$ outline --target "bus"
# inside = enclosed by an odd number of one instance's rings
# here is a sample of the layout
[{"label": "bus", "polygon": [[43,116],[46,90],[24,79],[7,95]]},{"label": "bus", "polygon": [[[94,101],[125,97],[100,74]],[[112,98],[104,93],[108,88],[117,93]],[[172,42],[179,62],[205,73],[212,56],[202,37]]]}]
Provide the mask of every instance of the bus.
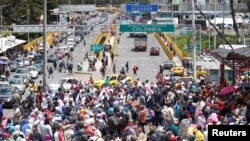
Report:
[{"label": "bus", "polygon": [[135,49],[134,47],[135,51],[146,51],[147,49],[147,34],[143,33],[136,33],[134,36],[134,41]]},{"label": "bus", "polygon": [[[205,20],[207,19],[196,19],[195,21],[195,25],[199,25],[202,27],[200,28],[204,30],[205,29],[207,29],[208,25],[207,21]],[[192,19],[185,19],[184,22],[184,24],[191,25],[192,25]]]}]

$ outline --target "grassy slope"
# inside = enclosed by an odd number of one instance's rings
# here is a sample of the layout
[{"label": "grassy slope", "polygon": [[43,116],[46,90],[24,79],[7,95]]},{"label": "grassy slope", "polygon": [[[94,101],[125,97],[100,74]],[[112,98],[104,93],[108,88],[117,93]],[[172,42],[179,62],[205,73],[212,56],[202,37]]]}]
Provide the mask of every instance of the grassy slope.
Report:
[{"label": "grassy slope", "polygon": [[[184,46],[189,43],[191,44],[192,42],[192,37],[190,36],[186,36],[182,35],[180,36],[176,36],[176,43],[177,47],[178,47],[183,51],[185,56],[187,57],[191,57],[192,53],[190,50],[184,49]],[[201,47],[204,48],[209,49],[209,39],[208,41],[209,37],[206,35],[202,35],[201,38]],[[236,36],[228,36],[230,35],[226,36],[226,39],[232,44],[237,44],[237,41]],[[222,44],[225,44],[224,40],[221,37],[217,36],[217,47]],[[210,48],[213,49],[214,47],[213,42],[213,38],[215,37],[211,36],[210,39],[211,37],[210,44]],[[199,44],[200,42],[199,36],[196,36],[196,43]],[[175,41],[175,37],[171,35],[170,38],[173,40],[171,41]]]}]

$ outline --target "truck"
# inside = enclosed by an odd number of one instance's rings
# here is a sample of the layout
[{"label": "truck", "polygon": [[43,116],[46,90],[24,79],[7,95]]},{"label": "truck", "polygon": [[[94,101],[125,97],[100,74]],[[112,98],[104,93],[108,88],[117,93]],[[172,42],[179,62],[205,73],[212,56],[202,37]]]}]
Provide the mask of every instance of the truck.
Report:
[{"label": "truck", "polygon": [[147,49],[147,34],[141,33],[137,33],[136,35],[135,33],[134,39],[135,51],[146,51]]}]

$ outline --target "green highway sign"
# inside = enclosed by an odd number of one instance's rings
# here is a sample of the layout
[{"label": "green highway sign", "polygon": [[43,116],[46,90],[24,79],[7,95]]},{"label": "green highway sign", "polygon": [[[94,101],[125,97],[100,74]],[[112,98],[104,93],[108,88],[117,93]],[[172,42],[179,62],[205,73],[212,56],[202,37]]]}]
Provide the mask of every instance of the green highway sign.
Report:
[{"label": "green highway sign", "polygon": [[103,45],[101,44],[92,44],[91,47],[91,51],[95,52],[99,52],[103,50]]},{"label": "green highway sign", "polygon": [[174,25],[172,24],[121,24],[119,30],[120,28],[120,32],[174,32]]}]

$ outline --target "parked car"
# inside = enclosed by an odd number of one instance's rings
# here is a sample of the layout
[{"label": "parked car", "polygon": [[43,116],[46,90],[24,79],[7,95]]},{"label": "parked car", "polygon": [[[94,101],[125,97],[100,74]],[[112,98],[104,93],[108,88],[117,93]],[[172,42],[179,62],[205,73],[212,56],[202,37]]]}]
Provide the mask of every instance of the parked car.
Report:
[{"label": "parked car", "polygon": [[15,74],[24,74],[25,75],[30,79],[29,73],[27,68],[18,68],[17,70],[16,68]]},{"label": "parked car", "polygon": [[49,63],[50,62],[55,62],[53,61],[57,60],[57,58],[55,54],[49,54],[47,59]]},{"label": "parked car", "polygon": [[150,49],[150,55],[159,55],[160,53],[160,48],[155,46],[152,46]]},{"label": "parked car", "polygon": [[182,78],[184,75],[184,67],[179,64],[176,64],[172,69],[173,75],[181,76]]},{"label": "parked car", "polygon": [[37,54],[34,52],[28,52],[27,58],[32,61],[34,60]]},{"label": "parked car", "polygon": [[17,78],[11,78],[9,81],[10,86],[15,87],[17,87],[19,89],[20,93],[20,94],[24,94],[25,92],[26,84],[25,84],[23,79]]},{"label": "parked car", "polygon": [[[38,44],[39,51],[42,55],[43,53],[43,41],[40,41]],[[47,52],[48,52],[50,47],[48,43],[48,41],[46,45]]]},{"label": "parked car", "polygon": [[35,66],[37,70],[39,75],[43,73],[43,65],[37,64],[33,64],[33,66]]},{"label": "parked car", "polygon": [[34,63],[34,65],[38,64],[36,65],[42,65],[43,67],[43,60],[36,60]]},{"label": "parked car", "polygon": [[25,84],[27,85],[29,81],[29,78],[24,74],[14,74],[12,78],[16,78],[23,79]]},{"label": "parked car", "polygon": [[17,62],[17,66],[20,67],[24,67],[25,66],[24,61],[22,58],[15,58],[17,59],[13,60]]},{"label": "parked car", "polygon": [[19,92],[18,88],[10,86],[3,86],[5,87],[0,87],[0,99],[4,100],[3,101],[3,106],[6,107],[12,107],[13,105],[12,100],[11,100],[13,96],[15,93],[19,93]]},{"label": "parked car", "polygon": [[30,64],[30,60],[27,58],[23,58],[24,64],[25,66],[29,66]]},{"label": "parked car", "polygon": [[39,73],[36,68],[35,66],[29,66],[25,68],[29,69],[28,70],[29,74],[32,79],[34,79],[38,78],[38,73]]},{"label": "parked car", "polygon": [[197,74],[198,77],[202,76],[206,76],[207,74],[207,72],[205,68],[201,66],[197,66],[196,70]]},{"label": "parked car", "polygon": [[18,67],[18,63],[15,61],[11,61],[9,64],[9,68],[11,72],[14,72]]},{"label": "parked car", "polygon": [[173,69],[171,68],[175,65],[174,61],[170,60],[166,60],[168,61],[163,62],[163,68],[166,69]]},{"label": "parked car", "polygon": [[38,54],[36,55],[34,60],[43,60],[44,57],[43,54]]}]

